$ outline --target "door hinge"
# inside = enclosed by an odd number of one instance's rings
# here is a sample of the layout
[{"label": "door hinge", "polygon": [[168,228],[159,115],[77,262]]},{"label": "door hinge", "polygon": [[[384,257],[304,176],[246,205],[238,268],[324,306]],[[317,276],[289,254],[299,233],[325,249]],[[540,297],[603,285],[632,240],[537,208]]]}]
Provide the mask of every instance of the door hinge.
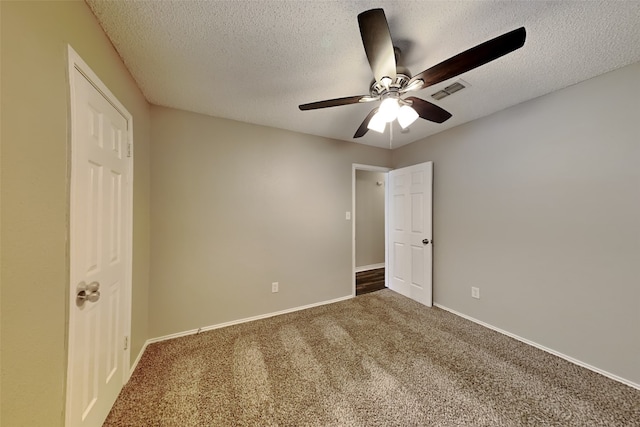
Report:
[{"label": "door hinge", "polygon": [[125,336],[124,341],[124,350],[127,350],[128,348],[128,338],[129,337]]},{"label": "door hinge", "polygon": [[132,157],[132,145],[131,143],[127,143],[127,157]]}]

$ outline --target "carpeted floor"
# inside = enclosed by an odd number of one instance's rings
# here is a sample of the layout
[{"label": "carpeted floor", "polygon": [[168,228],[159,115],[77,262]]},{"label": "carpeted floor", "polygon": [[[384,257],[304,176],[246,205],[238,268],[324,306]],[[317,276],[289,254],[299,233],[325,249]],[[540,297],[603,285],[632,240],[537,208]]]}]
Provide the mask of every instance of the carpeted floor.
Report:
[{"label": "carpeted floor", "polygon": [[503,426],[640,426],[640,391],[619,383],[439,309],[429,309],[386,289],[343,302],[154,344],[148,347],[130,381],[124,388],[104,426]]}]

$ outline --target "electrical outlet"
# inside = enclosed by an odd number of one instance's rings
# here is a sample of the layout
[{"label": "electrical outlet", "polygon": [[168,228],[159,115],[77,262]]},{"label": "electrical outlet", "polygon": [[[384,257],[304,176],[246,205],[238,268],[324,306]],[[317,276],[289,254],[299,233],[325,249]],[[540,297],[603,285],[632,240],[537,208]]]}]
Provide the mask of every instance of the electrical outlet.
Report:
[{"label": "electrical outlet", "polygon": [[473,298],[480,299],[480,291],[478,287],[472,287],[471,289],[471,293]]},{"label": "electrical outlet", "polygon": [[273,282],[271,286],[272,286],[272,293],[277,293],[279,290],[279,282]]}]

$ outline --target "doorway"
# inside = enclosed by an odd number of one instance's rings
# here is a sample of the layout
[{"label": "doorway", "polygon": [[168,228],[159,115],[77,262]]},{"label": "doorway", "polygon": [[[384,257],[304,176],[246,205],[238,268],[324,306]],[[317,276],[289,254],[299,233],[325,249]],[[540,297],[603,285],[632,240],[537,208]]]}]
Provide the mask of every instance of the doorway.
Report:
[{"label": "doorway", "polygon": [[432,279],[433,257],[432,219],[433,187],[433,162],[426,162],[394,170],[380,167],[354,164],[352,168],[352,209],[354,216],[352,223],[352,271],[353,275],[352,296],[356,296],[356,275],[358,271],[356,259],[356,235],[358,207],[356,201],[356,172],[360,170],[380,172],[384,173],[384,198],[385,202],[384,239],[385,254],[384,263],[385,286],[431,308],[433,299]]},{"label": "doorway", "polygon": [[352,171],[352,210],[353,214],[352,229],[352,250],[353,254],[352,267],[352,295],[354,296],[375,291],[386,287],[385,273],[386,255],[386,189],[387,173],[391,169],[375,166],[354,164]]}]

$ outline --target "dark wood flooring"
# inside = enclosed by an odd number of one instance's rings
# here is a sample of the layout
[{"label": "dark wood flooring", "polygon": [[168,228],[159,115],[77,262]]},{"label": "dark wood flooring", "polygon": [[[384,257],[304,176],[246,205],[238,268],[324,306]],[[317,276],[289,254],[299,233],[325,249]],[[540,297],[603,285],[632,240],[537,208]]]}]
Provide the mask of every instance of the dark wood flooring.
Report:
[{"label": "dark wood flooring", "polygon": [[381,268],[377,269],[371,270],[356,273],[356,295],[360,295],[380,290],[385,288],[385,268]]}]

